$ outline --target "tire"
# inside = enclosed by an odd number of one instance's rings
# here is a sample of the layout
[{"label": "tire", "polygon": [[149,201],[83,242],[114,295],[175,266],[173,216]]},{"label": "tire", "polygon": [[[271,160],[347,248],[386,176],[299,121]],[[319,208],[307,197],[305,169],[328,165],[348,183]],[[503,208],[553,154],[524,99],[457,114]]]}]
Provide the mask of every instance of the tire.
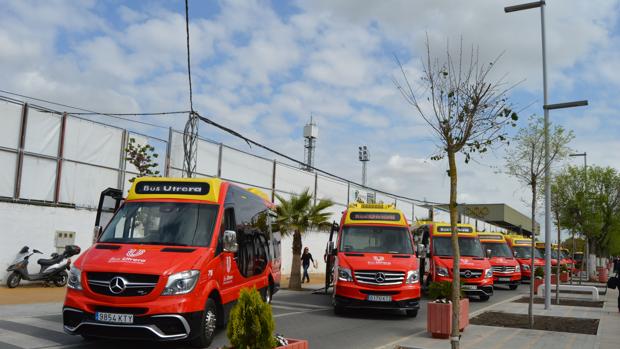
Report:
[{"label": "tire", "polygon": [[55,279],[54,278],[53,282],[57,287],[63,287],[67,284],[68,276],[67,272],[63,271],[64,272],[59,273]]},{"label": "tire", "polygon": [[509,289],[512,290],[516,290],[518,288],[518,284],[513,284],[515,285],[509,285]]},{"label": "tire", "polygon": [[16,272],[12,272],[7,278],[6,283],[7,287],[10,288],[14,288],[18,286],[21,280],[21,276],[20,274]]},{"label": "tire", "polygon": [[334,308],[334,314],[340,316],[344,315],[345,313],[345,308],[341,306],[337,305],[334,305],[333,310]]},{"label": "tire", "polygon": [[413,318],[417,317],[418,311],[418,309],[414,309],[410,310],[406,310],[406,316],[412,318]]},{"label": "tire", "polygon": [[480,295],[479,298],[481,301],[488,301],[490,298],[490,296],[488,295]]},{"label": "tire", "polygon": [[199,330],[200,334],[196,337],[190,341],[191,346],[197,348],[205,348],[209,346],[213,340],[215,336],[215,332],[218,322],[218,316],[221,314],[218,314],[217,305],[214,299],[210,298],[207,301],[202,317]]},{"label": "tire", "polygon": [[271,304],[273,295],[274,285],[273,287],[273,283],[270,279],[269,281],[269,285],[265,293],[265,299],[264,299],[267,304]]}]

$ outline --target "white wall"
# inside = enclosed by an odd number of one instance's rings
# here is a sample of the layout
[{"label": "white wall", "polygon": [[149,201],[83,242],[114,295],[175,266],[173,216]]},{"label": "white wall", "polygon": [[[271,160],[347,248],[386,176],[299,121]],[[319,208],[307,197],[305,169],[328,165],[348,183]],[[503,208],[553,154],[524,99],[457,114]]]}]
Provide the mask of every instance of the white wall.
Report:
[{"label": "white wall", "polygon": [[[311,266],[309,270],[309,274],[323,274],[325,271],[325,264],[323,260],[323,256],[329,237],[329,233],[325,232],[307,231],[302,237],[302,249],[307,246],[314,259],[318,262],[318,267],[316,270]],[[282,254],[282,273],[286,276],[290,275],[292,256],[292,235],[282,238],[281,250]]]},{"label": "white wall", "polygon": [[[0,202],[0,241],[0,278],[3,282],[6,278],[6,269],[21,248],[26,245],[32,249],[36,248],[45,254],[33,256],[29,266],[30,273],[39,271],[39,265],[35,262],[39,257],[48,258],[51,253],[56,251],[54,244],[54,237],[57,230],[76,232],[75,244],[84,251],[91,245],[93,228],[95,216],[95,211],[89,210],[29,205]],[[76,255],[73,260],[77,259]]]}]

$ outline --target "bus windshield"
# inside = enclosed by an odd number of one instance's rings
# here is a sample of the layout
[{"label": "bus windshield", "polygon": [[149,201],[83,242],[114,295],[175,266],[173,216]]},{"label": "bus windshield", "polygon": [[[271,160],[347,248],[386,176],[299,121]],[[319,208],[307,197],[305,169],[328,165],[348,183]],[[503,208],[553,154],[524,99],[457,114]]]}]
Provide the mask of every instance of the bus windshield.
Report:
[{"label": "bus windshield", "polygon": [[218,205],[206,204],[167,202],[127,202],[115,215],[101,236],[98,242],[161,245],[186,246],[209,246],[213,232],[218,210]]},{"label": "bus windshield", "polygon": [[[464,257],[485,257],[480,242],[477,238],[458,237],[460,255]],[[433,237],[433,246],[434,254],[440,256],[453,256],[453,252],[450,237]]]},{"label": "bus windshield", "polygon": [[[516,255],[515,256],[516,258],[520,258],[522,259],[527,258],[531,258],[531,247],[527,246],[513,246],[512,248]],[[538,249],[534,249],[534,257],[537,258],[543,258],[539,250]]]},{"label": "bus windshield", "polygon": [[492,243],[486,242],[488,243],[482,243],[484,250],[490,250],[491,252],[490,256],[493,257],[513,257],[512,252],[511,252],[509,247],[508,246],[505,242],[497,243]]},{"label": "bus windshield", "polygon": [[372,226],[344,226],[339,249],[343,252],[389,253],[392,254],[414,254],[409,232],[406,228],[398,227]]}]

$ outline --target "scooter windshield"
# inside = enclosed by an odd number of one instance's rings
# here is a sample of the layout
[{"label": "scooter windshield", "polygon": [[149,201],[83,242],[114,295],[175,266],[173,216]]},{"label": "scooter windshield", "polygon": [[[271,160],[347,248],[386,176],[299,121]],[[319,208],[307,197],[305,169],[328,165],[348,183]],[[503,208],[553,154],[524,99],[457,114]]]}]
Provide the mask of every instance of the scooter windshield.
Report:
[{"label": "scooter windshield", "polygon": [[117,212],[101,236],[98,242],[184,246],[209,246],[214,228],[218,209],[218,205],[205,204],[169,202],[128,202]]}]

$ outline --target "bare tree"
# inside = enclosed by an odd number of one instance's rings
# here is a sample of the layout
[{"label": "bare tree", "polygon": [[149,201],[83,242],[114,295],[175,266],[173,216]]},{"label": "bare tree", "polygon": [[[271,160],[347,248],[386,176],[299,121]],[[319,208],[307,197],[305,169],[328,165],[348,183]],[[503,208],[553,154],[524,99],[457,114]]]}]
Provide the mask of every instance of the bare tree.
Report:
[{"label": "bare tree", "polygon": [[[567,146],[570,141],[574,138],[572,131],[566,131],[563,127],[556,125],[550,129],[549,143],[550,145],[550,160],[549,164],[545,164],[544,130],[544,119],[541,117],[531,117],[527,126],[521,129],[514,138],[513,145],[507,152],[505,156],[506,166],[506,172],[517,179],[521,183],[531,189],[531,221],[532,225],[531,229],[532,233],[536,232],[536,212],[537,204],[540,198],[540,187],[544,181],[545,168],[555,161],[564,158],[568,155],[570,150]],[[533,306],[533,280],[534,264],[532,263],[531,269],[532,273],[532,277],[530,281],[530,303],[528,308],[529,322],[530,328],[533,328],[534,319],[532,310]],[[535,240],[534,235],[531,240]]]},{"label": "bare tree", "polygon": [[518,116],[510,107],[507,96],[511,86],[506,86],[502,78],[494,80],[489,76],[501,55],[489,62],[484,63],[479,60],[479,49],[472,47],[468,55],[464,57],[462,41],[456,56],[451,53],[450,46],[446,45],[446,55],[440,59],[432,55],[429,41],[427,36],[426,45],[426,56],[422,63],[422,76],[419,84],[412,84],[402,63],[397,59],[403,78],[393,80],[405,99],[428,125],[437,137],[438,152],[430,158],[434,160],[448,159],[450,186],[449,210],[452,235],[451,240],[453,251],[453,276],[451,345],[454,349],[459,347],[460,252],[458,243],[457,224],[458,217],[457,206],[457,170],[456,157],[459,153],[463,155],[467,164],[473,153],[485,153],[492,145],[506,141],[505,126],[514,126]]}]

